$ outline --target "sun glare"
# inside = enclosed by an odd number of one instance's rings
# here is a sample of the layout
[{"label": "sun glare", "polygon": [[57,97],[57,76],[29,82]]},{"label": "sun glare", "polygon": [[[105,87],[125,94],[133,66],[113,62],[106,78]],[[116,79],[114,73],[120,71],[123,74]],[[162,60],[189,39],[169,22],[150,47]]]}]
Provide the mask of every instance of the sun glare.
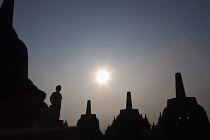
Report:
[{"label": "sun glare", "polygon": [[97,80],[99,84],[103,84],[107,83],[107,82],[110,78],[110,74],[105,70],[99,70],[97,74],[96,75],[96,80]]}]

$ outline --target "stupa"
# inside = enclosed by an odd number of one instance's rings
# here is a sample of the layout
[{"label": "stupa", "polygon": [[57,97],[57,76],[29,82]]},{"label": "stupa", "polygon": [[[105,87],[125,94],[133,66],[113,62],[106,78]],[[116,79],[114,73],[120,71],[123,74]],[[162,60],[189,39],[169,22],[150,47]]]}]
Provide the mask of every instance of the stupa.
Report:
[{"label": "stupa", "polygon": [[88,140],[102,140],[104,139],[103,135],[100,131],[99,125],[99,121],[96,116],[96,114],[92,114],[91,111],[91,101],[89,100],[87,101],[86,114],[82,114],[80,119],[78,120],[77,125],[80,129],[82,133],[86,138]]},{"label": "stupa", "polygon": [[0,68],[1,66],[0,73],[0,113],[1,111],[0,120],[0,129],[13,128],[27,128],[49,126],[53,120],[54,121],[53,113],[50,113],[47,105],[43,102],[46,96],[45,92],[42,91],[37,88],[28,77],[28,53],[26,45],[19,38],[13,27],[14,0],[4,0],[0,9]]},{"label": "stupa", "polygon": [[150,126],[151,126],[148,120],[146,114],[144,119],[140,113],[139,115],[139,110],[137,109],[133,109],[132,104],[131,92],[129,91],[127,92],[126,105],[126,109],[124,109],[120,110],[120,114],[115,118],[114,119],[110,127],[109,125],[108,127],[105,134],[107,140],[125,140],[129,139],[136,140],[140,139],[145,140],[143,139],[148,139],[150,132]]},{"label": "stupa", "polygon": [[206,113],[203,107],[197,103],[197,101],[195,97],[186,97],[185,91],[182,79],[181,73],[177,73],[175,74],[176,84],[176,97],[168,100],[167,105],[167,106],[164,110],[162,115],[161,120],[158,125],[160,129],[160,135],[161,139],[166,140],[188,139],[193,140],[197,140],[199,139],[206,140],[210,138],[209,135],[210,130],[209,125],[209,121]]}]

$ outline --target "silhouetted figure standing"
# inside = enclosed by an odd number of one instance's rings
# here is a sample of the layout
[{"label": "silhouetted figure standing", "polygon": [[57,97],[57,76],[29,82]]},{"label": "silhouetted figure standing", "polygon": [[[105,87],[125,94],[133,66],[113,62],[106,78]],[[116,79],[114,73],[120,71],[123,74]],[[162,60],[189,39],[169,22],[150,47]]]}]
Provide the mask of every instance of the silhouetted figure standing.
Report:
[{"label": "silhouetted figure standing", "polygon": [[56,87],[56,92],[53,92],[50,98],[51,104],[52,104],[51,107],[56,113],[57,118],[59,121],[60,114],[61,104],[62,96],[60,92],[61,90],[61,86],[59,85],[57,86]]}]

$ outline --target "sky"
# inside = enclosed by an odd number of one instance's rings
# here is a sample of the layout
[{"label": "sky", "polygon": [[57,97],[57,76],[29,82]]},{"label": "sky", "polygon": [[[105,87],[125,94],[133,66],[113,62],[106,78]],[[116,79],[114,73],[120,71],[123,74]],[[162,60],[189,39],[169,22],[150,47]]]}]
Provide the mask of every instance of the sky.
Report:
[{"label": "sky", "polygon": [[[204,0],[140,0],[43,0],[15,0],[14,27],[20,39],[24,41],[28,49],[29,59],[29,77],[38,88],[46,92],[47,96],[45,102],[50,105],[49,97],[55,90],[56,85],[62,85],[62,99],[61,119],[67,119],[70,126],[75,126],[81,114],[85,113],[87,100],[92,100],[92,113],[96,113],[102,131],[106,130],[107,126],[112,122],[113,118],[119,114],[120,110],[125,108],[126,92],[131,90],[133,103],[133,108],[139,109],[140,114],[147,114],[149,121],[157,123],[159,115],[167,105],[167,99],[175,98],[175,73],[181,71],[187,97],[188,96],[196,97],[199,104],[203,106],[209,117],[210,115],[209,89],[210,83],[210,15],[210,0]],[[95,75],[99,69],[105,69],[110,72],[110,76],[111,80],[105,85],[98,84],[95,80]]]}]

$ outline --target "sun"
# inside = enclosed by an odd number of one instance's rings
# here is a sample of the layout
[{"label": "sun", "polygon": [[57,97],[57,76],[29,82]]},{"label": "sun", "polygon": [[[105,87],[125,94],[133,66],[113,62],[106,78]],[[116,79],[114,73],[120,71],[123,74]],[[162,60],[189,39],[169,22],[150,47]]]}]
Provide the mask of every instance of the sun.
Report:
[{"label": "sun", "polygon": [[100,84],[106,84],[110,78],[110,73],[105,70],[99,70],[96,75],[96,81]]}]

